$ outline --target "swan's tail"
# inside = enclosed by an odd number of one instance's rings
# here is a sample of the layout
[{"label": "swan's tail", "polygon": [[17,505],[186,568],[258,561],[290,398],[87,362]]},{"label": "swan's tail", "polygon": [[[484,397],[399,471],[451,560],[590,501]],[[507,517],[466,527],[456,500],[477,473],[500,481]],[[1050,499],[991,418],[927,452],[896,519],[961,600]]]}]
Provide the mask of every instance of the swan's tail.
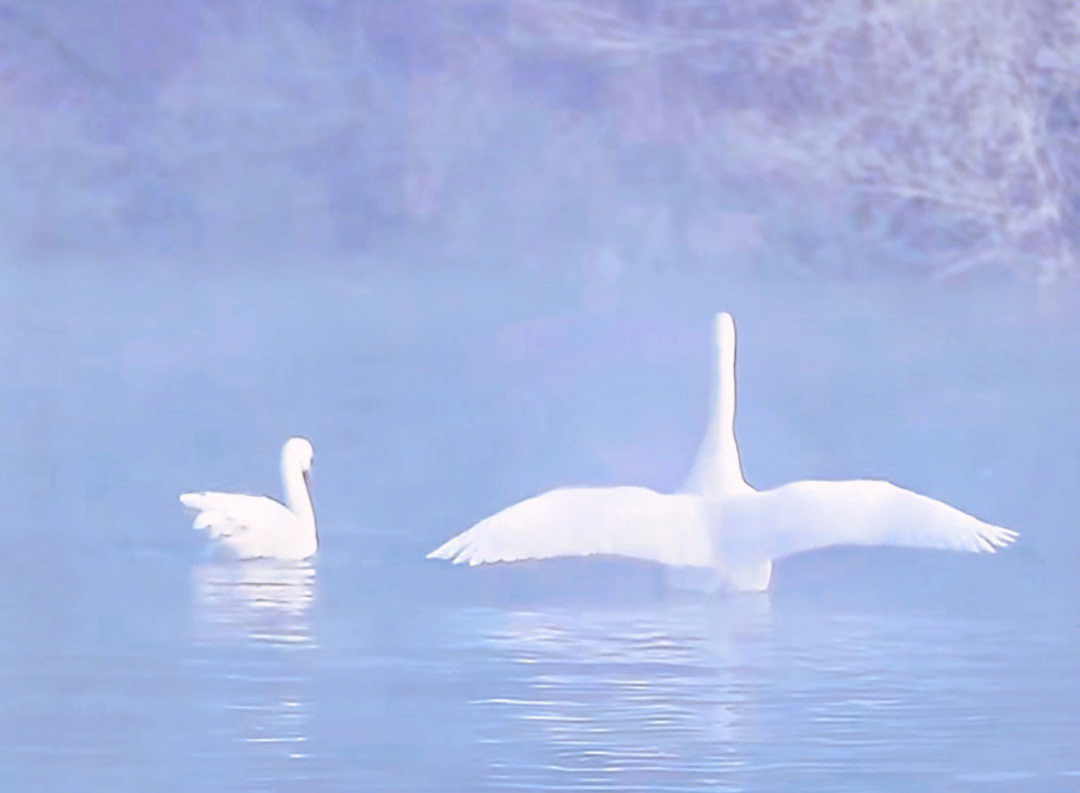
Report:
[{"label": "swan's tail", "polygon": [[708,426],[695,463],[683,491],[705,494],[733,493],[751,489],[744,479],[734,428],[736,400],[736,334],[734,320],[730,314],[723,312],[715,316],[716,372]]},{"label": "swan's tail", "polygon": [[236,521],[222,509],[215,498],[218,494],[206,492],[200,493],[187,493],[180,495],[179,499],[184,506],[196,513],[193,522],[194,530],[206,530],[211,538],[217,538],[229,536],[241,528],[240,524]]}]

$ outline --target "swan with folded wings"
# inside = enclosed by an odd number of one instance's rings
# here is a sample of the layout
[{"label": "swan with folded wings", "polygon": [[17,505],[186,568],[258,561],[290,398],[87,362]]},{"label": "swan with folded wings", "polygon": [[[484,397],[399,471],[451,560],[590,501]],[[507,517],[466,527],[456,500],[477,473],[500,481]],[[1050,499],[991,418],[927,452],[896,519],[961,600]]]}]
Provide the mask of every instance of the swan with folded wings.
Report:
[{"label": "swan with folded wings", "polygon": [[268,496],[215,492],[184,493],[179,497],[182,504],[196,513],[193,523],[194,528],[206,530],[211,538],[240,558],[273,558],[285,560],[299,560],[314,556],[318,546],[318,537],[308,478],[313,459],[313,447],[306,438],[294,437],[286,442],[282,450],[281,467],[285,496],[284,504]]}]

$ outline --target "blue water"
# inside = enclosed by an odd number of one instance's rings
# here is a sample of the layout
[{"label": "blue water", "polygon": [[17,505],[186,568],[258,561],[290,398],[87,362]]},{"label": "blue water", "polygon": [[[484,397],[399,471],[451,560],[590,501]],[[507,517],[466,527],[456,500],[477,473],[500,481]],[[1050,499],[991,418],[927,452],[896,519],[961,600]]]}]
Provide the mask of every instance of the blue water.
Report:
[{"label": "blue water", "polygon": [[[4,265],[0,278],[0,782],[4,790],[1068,790],[1080,788],[1080,323],[1070,305],[1022,284],[757,282],[675,271],[629,273],[598,303],[581,284],[499,268],[416,271],[395,261],[277,266],[141,264]],[[660,569],[627,562],[567,561],[470,571],[423,559],[426,551],[495,510],[553,486],[577,482],[677,487],[694,458],[708,399],[710,315],[732,310],[740,326],[738,431],[748,480],[762,488],[798,478],[884,477],[1020,531],[1019,544],[996,556],[837,548],[782,562],[768,594],[725,598],[670,590]],[[316,451],[313,487],[323,549],[311,566],[229,561],[210,555],[176,499],[192,487],[279,493],[277,451],[291,433],[311,437]]]}]

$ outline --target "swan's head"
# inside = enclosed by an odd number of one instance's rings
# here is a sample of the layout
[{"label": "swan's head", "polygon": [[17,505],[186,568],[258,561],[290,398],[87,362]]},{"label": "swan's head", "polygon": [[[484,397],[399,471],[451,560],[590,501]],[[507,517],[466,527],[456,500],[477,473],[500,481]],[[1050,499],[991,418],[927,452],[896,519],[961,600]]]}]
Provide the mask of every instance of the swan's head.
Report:
[{"label": "swan's head", "polygon": [[284,464],[288,467],[298,467],[304,474],[310,470],[313,460],[313,447],[307,439],[300,437],[293,437],[287,441],[283,449],[282,456]]},{"label": "swan's head", "polygon": [[735,325],[734,320],[731,314],[726,312],[720,312],[715,316],[716,338],[716,343],[718,348],[723,350],[729,347],[733,347],[735,342]]}]

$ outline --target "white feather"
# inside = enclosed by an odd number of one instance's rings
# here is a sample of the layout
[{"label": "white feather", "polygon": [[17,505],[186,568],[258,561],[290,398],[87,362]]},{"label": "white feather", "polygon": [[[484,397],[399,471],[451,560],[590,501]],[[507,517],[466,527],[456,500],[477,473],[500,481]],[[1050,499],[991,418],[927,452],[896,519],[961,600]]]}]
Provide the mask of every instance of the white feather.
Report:
[{"label": "white feather", "polygon": [[773,559],[817,548],[839,545],[884,545],[977,552],[991,552],[1012,542],[1017,536],[1015,532],[983,522],[947,504],[878,479],[848,481],[804,481],[728,499],[722,504],[720,536],[735,544],[752,545]]},{"label": "white feather", "polygon": [[654,561],[676,566],[699,565],[709,554],[706,513],[701,499],[685,494],[666,495],[641,487],[616,487],[612,488],[570,488],[554,490],[514,505],[484,520],[432,552],[429,556],[472,565],[484,563],[598,554],[615,555]]}]

